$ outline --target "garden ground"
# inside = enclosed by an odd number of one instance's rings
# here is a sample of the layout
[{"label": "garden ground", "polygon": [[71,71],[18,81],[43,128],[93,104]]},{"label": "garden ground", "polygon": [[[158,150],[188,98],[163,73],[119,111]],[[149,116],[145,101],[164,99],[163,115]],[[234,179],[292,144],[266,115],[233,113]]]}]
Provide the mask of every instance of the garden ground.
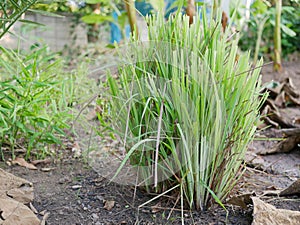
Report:
[{"label": "garden ground", "polygon": [[[181,224],[182,211],[180,209],[180,204],[174,205],[177,199],[176,192],[150,203],[143,207],[137,207],[155,196],[148,195],[139,190],[135,191],[134,187],[117,185],[109,182],[100,176],[82,159],[74,159],[71,149],[64,153],[59,160],[52,159],[51,162],[42,163],[37,166],[39,170],[31,170],[18,166],[9,166],[4,163],[0,163],[0,168],[4,168],[8,172],[32,182],[34,187],[34,198],[33,205],[39,214],[40,219],[47,211],[49,216],[45,222],[50,225],[77,224],[91,225],[98,224]],[[277,141],[257,141],[249,147],[249,160],[247,170],[234,191],[233,196],[241,194],[259,195],[261,199],[277,207],[296,211],[300,211],[299,189],[298,194],[280,197],[268,194],[280,189],[286,188],[300,177],[300,152],[298,147],[287,153],[279,153],[268,155],[260,155],[264,150]],[[226,219],[226,213],[221,207],[216,207],[205,212],[183,211],[183,216],[187,224],[251,224],[253,220],[253,204],[245,202],[248,207],[244,209],[230,204],[225,204],[230,214]],[[263,81],[280,81],[287,77],[291,78],[296,88],[300,86],[300,62],[291,62],[284,65],[285,71],[281,75],[272,72],[271,66],[266,66],[263,70]],[[294,123],[297,128],[300,121],[300,105],[280,109],[281,114],[287,123]],[[256,134],[259,136],[276,137],[281,130],[272,128]]]}]

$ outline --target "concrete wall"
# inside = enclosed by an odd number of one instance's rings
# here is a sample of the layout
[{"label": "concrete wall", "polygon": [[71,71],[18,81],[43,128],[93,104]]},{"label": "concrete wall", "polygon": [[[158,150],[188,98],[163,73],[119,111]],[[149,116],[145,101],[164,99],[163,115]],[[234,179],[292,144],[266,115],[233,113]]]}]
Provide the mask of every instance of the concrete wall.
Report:
[{"label": "concrete wall", "polygon": [[[27,49],[31,46],[36,43],[43,43],[48,44],[53,51],[57,51],[61,50],[66,46],[74,47],[79,46],[83,46],[87,44],[87,39],[86,24],[81,23],[76,25],[72,20],[75,19],[70,15],[65,15],[61,17],[55,17],[47,16],[39,14],[34,14],[30,13],[25,15],[25,19],[28,20],[43,24],[45,26],[37,26],[35,25],[17,22],[10,31],[16,35],[9,34],[7,33],[0,41],[0,45],[16,49],[19,45],[21,49]],[[100,41],[107,41],[108,43],[109,36],[108,32],[103,30],[102,35],[100,35]]]}]

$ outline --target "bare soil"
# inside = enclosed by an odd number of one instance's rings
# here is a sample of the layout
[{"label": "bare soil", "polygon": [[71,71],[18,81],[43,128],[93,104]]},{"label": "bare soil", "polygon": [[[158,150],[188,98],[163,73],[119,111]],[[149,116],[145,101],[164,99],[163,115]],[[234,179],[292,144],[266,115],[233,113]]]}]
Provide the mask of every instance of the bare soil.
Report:
[{"label": "bare soil", "polygon": [[[135,190],[134,187],[118,185],[114,183],[110,183],[105,179],[101,177],[82,159],[73,159],[70,157],[64,157],[57,162],[46,166],[53,169],[47,172],[43,172],[40,165],[38,170],[29,170],[25,168],[17,166],[8,166],[4,162],[0,162],[0,167],[8,171],[33,183],[35,194],[33,205],[39,212],[48,211],[50,215],[46,222],[48,225],[74,225],[81,224],[85,225],[116,224],[181,224],[182,212],[179,205],[174,205],[176,198],[175,194],[153,202],[145,207],[137,207],[154,197],[139,190]],[[253,167],[249,167],[236,188],[235,194],[254,192],[258,195],[264,191],[287,187],[296,179],[300,177],[300,152],[298,147],[290,153],[284,153],[271,155],[273,161],[270,161],[270,166],[265,168]],[[213,225],[224,224],[251,224],[253,219],[252,214],[253,209],[251,203],[246,210],[239,207],[227,204],[228,216],[224,210],[218,206],[204,212],[191,211],[187,210],[183,212],[183,216],[186,224],[209,224]],[[284,65],[285,71],[281,74],[273,73],[270,65],[266,67],[262,71],[264,82],[275,80],[279,81],[287,77],[292,78],[296,87],[300,87],[300,62],[292,62]],[[281,197],[273,197],[264,197],[269,203],[281,208],[300,211],[300,201],[299,196]],[[294,107],[288,110],[292,111],[294,117],[300,116],[300,107]],[[288,156],[293,154],[290,160],[294,160],[293,164],[293,168],[286,168],[292,163],[284,156]],[[282,172],[280,171],[294,169],[297,173]],[[264,148],[266,143],[260,142],[257,148]],[[273,169],[274,164],[279,168]],[[69,155],[73,153],[70,150]]]}]

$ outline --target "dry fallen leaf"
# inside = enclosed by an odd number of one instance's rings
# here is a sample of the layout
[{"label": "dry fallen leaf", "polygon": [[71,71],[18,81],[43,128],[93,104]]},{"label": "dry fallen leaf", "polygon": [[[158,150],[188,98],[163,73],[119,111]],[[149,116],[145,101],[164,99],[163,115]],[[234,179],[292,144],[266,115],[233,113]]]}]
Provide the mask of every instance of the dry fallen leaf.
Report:
[{"label": "dry fallen leaf", "polygon": [[290,152],[297,147],[297,146],[300,141],[300,135],[296,135],[294,136],[290,136],[284,140],[275,145],[274,147],[270,149],[266,149],[266,150],[261,152],[260,154],[267,154],[282,153],[286,153]]},{"label": "dry fallen leaf", "polygon": [[285,189],[281,191],[279,195],[281,196],[296,195],[300,195],[300,179],[297,180],[288,187]]},{"label": "dry fallen leaf", "polygon": [[33,165],[42,164],[48,164],[52,162],[52,159],[50,158],[45,158],[47,159],[39,160],[34,160],[31,162]]},{"label": "dry fallen leaf", "polygon": [[28,181],[24,179],[15,176],[1,169],[0,170],[0,197],[14,198],[15,199],[25,204],[30,203],[33,199],[33,184]]},{"label": "dry fallen leaf", "polygon": [[40,221],[30,209],[30,208],[24,205],[32,202],[33,198],[33,187],[31,183],[21,178],[17,177],[12,174],[8,173],[1,169],[0,170],[0,216],[0,225],[31,225],[40,224]]},{"label": "dry fallen leaf", "polygon": [[16,188],[10,189],[6,192],[6,195],[24,204],[28,204],[29,202],[33,201],[34,196],[33,192],[33,188],[32,185],[26,184],[25,184],[21,186]]},{"label": "dry fallen leaf", "polygon": [[107,211],[111,211],[115,204],[115,201],[111,200],[105,200],[104,205],[104,209],[109,210]]},{"label": "dry fallen leaf", "polygon": [[251,204],[251,198],[249,198],[255,194],[253,193],[245,193],[247,194],[243,194],[236,196],[234,196],[228,200],[229,205],[230,204],[239,206],[245,209],[247,209],[247,205],[250,204]]},{"label": "dry fallen leaf", "polygon": [[12,199],[2,198],[0,198],[0,205],[1,219],[4,220],[1,224],[4,225],[39,225],[40,223],[39,219],[37,217],[28,207],[21,203]]},{"label": "dry fallen leaf", "polygon": [[253,215],[253,220],[252,225],[299,225],[300,217],[300,213],[299,211],[295,211],[283,209],[278,209],[272,205],[264,202],[257,197],[251,197],[254,206]]},{"label": "dry fallen leaf", "polygon": [[285,107],[286,105],[285,92],[282,92],[278,95],[277,96],[275,100],[274,99],[274,104],[279,107]]},{"label": "dry fallen leaf", "polygon": [[288,93],[295,98],[298,98],[300,95],[298,91],[296,89],[295,84],[294,86],[293,82],[291,78],[286,78],[284,81],[283,90],[287,93]]},{"label": "dry fallen leaf", "polygon": [[23,167],[34,170],[37,170],[37,166],[36,168],[33,164],[26,162],[24,158],[16,158],[16,159],[12,161],[13,166],[14,165],[16,164]]}]

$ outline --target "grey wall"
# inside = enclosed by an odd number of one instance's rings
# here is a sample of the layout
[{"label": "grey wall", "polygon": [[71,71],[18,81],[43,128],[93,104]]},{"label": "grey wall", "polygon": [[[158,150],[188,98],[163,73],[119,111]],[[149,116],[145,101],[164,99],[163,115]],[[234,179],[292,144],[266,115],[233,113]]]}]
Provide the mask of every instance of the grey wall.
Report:
[{"label": "grey wall", "polygon": [[[61,17],[52,17],[39,14],[34,14],[30,13],[25,15],[25,19],[40,23],[46,26],[39,26],[17,22],[10,31],[17,35],[6,34],[0,41],[0,45],[16,49],[19,45],[21,49],[27,49],[31,46],[36,43],[44,43],[48,44],[53,51],[58,51],[63,49],[65,45],[73,47],[82,46],[87,44],[86,24],[81,23],[76,25],[72,21],[72,16],[68,15],[65,15]],[[103,30],[102,35],[100,35],[100,41],[104,41],[108,42],[109,37],[107,31]],[[73,35],[71,33],[72,29],[74,30]],[[74,28],[71,27],[75,25]]]}]

